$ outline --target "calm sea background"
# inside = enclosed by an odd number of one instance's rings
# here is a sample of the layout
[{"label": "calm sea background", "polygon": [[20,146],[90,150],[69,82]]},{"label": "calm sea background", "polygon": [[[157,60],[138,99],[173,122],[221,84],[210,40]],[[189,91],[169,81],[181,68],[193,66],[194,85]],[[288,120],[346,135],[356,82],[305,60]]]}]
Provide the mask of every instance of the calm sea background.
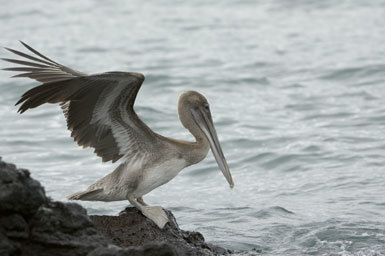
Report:
[{"label": "calm sea background", "polygon": [[[136,71],[144,74],[146,79],[136,101],[136,112],[151,128],[164,135],[182,139],[193,139],[178,121],[176,104],[179,94],[185,90],[197,90],[208,98],[219,137],[235,181],[235,189],[230,189],[211,154],[203,161],[182,171],[174,180],[144,197],[149,204],[162,206],[173,211],[182,229],[201,231],[208,241],[238,251],[241,255],[385,255],[385,5],[385,1],[318,1],[314,0],[232,1],[170,1],[11,1],[0,0],[0,45],[23,50],[17,40],[22,40],[58,62],[78,70],[91,73],[107,71]],[[14,105],[22,93],[38,83],[25,79],[9,79],[12,73],[0,72],[0,154],[4,160],[28,169],[44,185],[49,196],[56,200],[65,200],[67,195],[82,190],[114,169],[116,164],[104,163],[89,150],[78,147],[69,136],[63,115],[58,106],[46,105],[19,116]],[[118,214],[129,202],[109,203],[82,202],[90,214]],[[0,57],[10,57],[11,53],[1,50]],[[0,68],[12,66],[2,62]]]}]

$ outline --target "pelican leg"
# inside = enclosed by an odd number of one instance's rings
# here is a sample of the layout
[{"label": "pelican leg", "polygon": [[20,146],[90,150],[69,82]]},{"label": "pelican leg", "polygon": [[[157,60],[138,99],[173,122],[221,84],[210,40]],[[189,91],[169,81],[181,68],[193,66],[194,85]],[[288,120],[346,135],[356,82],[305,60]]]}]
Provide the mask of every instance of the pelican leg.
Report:
[{"label": "pelican leg", "polygon": [[140,198],[137,198],[137,202],[144,206],[149,206],[144,202],[142,197],[138,197]]},{"label": "pelican leg", "polygon": [[165,226],[165,224],[169,221],[167,216],[163,209],[159,206],[153,206],[143,205],[138,201],[143,201],[143,199],[135,199],[134,197],[128,196],[128,201],[135,207],[141,211],[143,215],[150,219],[161,229]]}]

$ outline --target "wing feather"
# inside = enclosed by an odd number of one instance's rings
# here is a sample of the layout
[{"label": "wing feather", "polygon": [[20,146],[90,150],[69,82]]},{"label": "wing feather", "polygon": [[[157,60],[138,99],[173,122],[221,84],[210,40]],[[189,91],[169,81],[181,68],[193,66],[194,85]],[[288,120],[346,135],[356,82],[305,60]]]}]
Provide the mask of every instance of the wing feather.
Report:
[{"label": "wing feather", "polygon": [[81,76],[85,76],[88,74],[81,72],[77,71],[65,66],[58,63],[50,59],[23,42],[21,42],[23,46],[27,48],[31,52],[37,56],[32,56],[28,54],[9,48],[4,48],[7,50],[19,56],[24,58],[25,60],[12,59],[6,58],[2,58],[2,60],[19,65],[23,65],[23,67],[17,67],[5,68],[2,70],[10,71],[14,71],[25,72],[12,77],[28,77],[37,81],[44,83],[55,82]]},{"label": "wing feather", "polygon": [[78,145],[85,147],[93,147],[97,155],[101,157],[103,161],[116,161],[123,157],[127,160],[137,162],[152,156],[150,148],[156,144],[161,148],[162,142],[159,135],[155,133],[139,119],[133,108],[136,96],[144,80],[144,76],[138,73],[120,72],[112,72],[90,75],[73,70],[58,63],[41,54],[25,43],[21,42],[27,49],[37,56],[32,56],[16,50],[5,48],[9,51],[28,60],[2,59],[9,62],[22,65],[18,67],[5,68],[4,70],[22,72],[13,77],[27,77],[44,83],[25,92],[16,104],[21,104],[18,112],[22,113],[29,109],[34,108],[46,103],[59,103],[66,118],[67,126]]},{"label": "wing feather", "polygon": [[40,63],[47,64],[49,66],[53,65],[56,66],[60,67],[60,64],[58,64],[52,61],[48,61],[42,60],[38,58],[32,56],[19,51],[15,50],[5,47],[5,49],[15,54],[25,58],[29,59],[33,61],[42,62]]}]

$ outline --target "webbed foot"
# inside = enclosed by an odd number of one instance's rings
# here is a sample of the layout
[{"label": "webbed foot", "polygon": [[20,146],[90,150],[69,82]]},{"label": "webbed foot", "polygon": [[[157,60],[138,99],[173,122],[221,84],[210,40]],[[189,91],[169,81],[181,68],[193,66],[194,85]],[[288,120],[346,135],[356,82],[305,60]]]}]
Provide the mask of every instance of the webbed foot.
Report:
[{"label": "webbed foot", "polygon": [[141,210],[141,211],[143,214],[145,216],[150,219],[161,229],[162,229],[169,220],[166,213],[164,211],[160,206],[143,206]]}]

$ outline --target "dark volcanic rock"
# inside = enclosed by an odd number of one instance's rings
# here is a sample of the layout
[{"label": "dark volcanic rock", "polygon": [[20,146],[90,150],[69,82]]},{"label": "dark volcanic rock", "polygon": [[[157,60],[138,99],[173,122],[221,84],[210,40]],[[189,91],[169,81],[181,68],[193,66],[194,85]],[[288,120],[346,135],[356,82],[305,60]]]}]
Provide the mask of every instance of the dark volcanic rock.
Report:
[{"label": "dark volcanic rock", "polygon": [[107,246],[107,242],[102,235],[97,232],[93,224],[87,215],[85,209],[78,205],[73,203],[68,203],[54,202],[47,198],[43,188],[38,181],[31,179],[28,170],[17,169],[14,165],[2,162],[0,157],[0,255],[86,255],[92,250],[101,246]]},{"label": "dark volcanic rock", "polygon": [[133,246],[123,249],[116,247],[105,248],[97,249],[89,254],[87,256],[166,256],[183,255],[187,255],[182,252],[181,254],[177,253],[172,246],[166,243],[156,244],[158,243],[153,243],[143,246]]},{"label": "dark volcanic rock", "polygon": [[138,246],[148,245],[152,243],[167,243],[175,251],[177,255],[222,255],[231,253],[228,250],[206,243],[202,234],[195,232],[184,231],[180,229],[171,211],[165,210],[170,220],[163,229],[159,229],[152,221],[142,215],[136,208],[129,207],[120,213],[120,216],[90,216],[96,227],[113,244],[121,247]]},{"label": "dark volcanic rock", "polygon": [[116,255],[120,256],[171,255],[216,255],[229,254],[227,250],[204,242],[203,236],[199,233],[180,230],[171,212],[166,211],[171,221],[161,230],[152,222],[134,208],[128,208],[119,216],[88,216],[85,209],[78,204],[72,203],[55,202],[45,196],[44,189],[39,182],[31,178],[28,170],[18,169],[13,165],[3,162],[0,157],[0,256],[26,255],[30,256],[39,255],[104,256]]},{"label": "dark volcanic rock", "polygon": [[1,171],[0,180],[0,213],[12,213],[17,212],[26,217],[28,217],[34,214],[41,204],[45,203],[47,199],[45,195],[44,189],[39,182],[30,178],[30,174],[28,170],[20,169],[17,171],[15,165],[9,164],[2,162],[0,157],[0,167]]}]

